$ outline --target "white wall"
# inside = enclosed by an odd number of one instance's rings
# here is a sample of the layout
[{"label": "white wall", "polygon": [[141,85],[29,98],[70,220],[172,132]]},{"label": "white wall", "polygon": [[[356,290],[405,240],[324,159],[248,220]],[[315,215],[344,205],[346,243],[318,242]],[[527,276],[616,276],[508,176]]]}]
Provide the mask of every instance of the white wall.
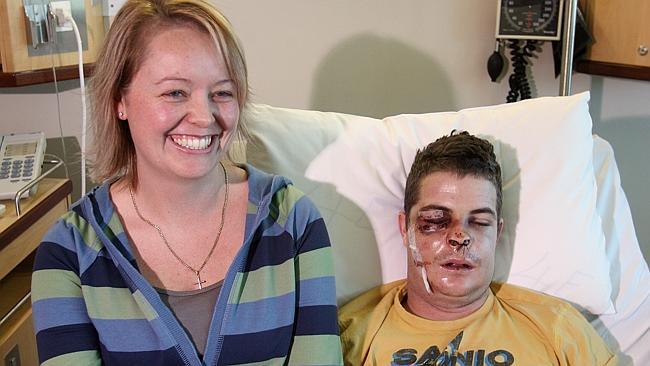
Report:
[{"label": "white wall", "polygon": [[[507,93],[507,79],[498,84],[490,82],[485,64],[494,47],[496,0],[474,0],[458,1],[406,0],[397,2],[386,0],[276,0],[271,2],[247,0],[213,0],[229,17],[239,34],[247,55],[254,101],[279,106],[344,112],[379,117],[395,114],[452,110],[468,107],[502,103]],[[650,182],[650,82],[613,78],[606,78],[576,73],[573,80],[573,92],[592,90],[591,110],[594,121],[594,132],[605,138],[613,145],[634,218],[638,235],[646,260],[650,261],[650,196],[647,192]],[[546,43],[533,68],[534,85],[537,96],[558,95],[559,85],[554,76],[551,46]]]},{"label": "white wall", "polygon": [[[55,91],[55,87],[53,83],[13,88],[0,88],[0,133],[18,132],[44,131],[48,137],[54,137],[61,136],[60,130],[63,129],[63,135],[81,136],[81,117],[82,113],[79,86],[78,80],[59,82],[58,87],[59,91],[58,96]],[[58,124],[61,120],[61,128]]]},{"label": "white wall", "polygon": [[[270,1],[248,0],[211,0],[222,9],[234,24],[246,51],[254,101],[279,106],[344,112],[379,117],[395,114],[452,110],[468,107],[502,103],[507,93],[507,79],[498,84],[489,81],[485,64],[494,47],[496,0],[443,1],[439,0],[279,0]],[[623,181],[632,209],[638,234],[646,259],[650,260],[650,197],[643,188],[650,187],[650,82],[575,74],[573,92],[591,90],[594,131],[609,140],[615,150]],[[0,108],[3,120],[0,131],[42,129],[53,135],[58,134],[55,97],[51,92],[51,85],[31,88],[0,89]],[[550,45],[545,45],[533,69],[535,96],[558,95],[558,82],[554,78]],[[68,90],[61,94],[64,135],[78,134],[81,111],[77,90],[68,84]]]}]

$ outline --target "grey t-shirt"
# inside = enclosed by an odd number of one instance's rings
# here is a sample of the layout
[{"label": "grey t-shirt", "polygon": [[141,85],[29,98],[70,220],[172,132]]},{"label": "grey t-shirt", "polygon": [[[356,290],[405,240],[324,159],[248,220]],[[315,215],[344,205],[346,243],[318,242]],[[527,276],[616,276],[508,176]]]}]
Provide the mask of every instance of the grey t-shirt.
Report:
[{"label": "grey t-shirt", "polygon": [[212,285],[199,290],[183,291],[173,291],[156,288],[156,290],[159,294],[161,299],[171,310],[190,337],[201,357],[203,356],[207,340],[208,333],[215,305],[222,287],[224,281],[220,281]]}]

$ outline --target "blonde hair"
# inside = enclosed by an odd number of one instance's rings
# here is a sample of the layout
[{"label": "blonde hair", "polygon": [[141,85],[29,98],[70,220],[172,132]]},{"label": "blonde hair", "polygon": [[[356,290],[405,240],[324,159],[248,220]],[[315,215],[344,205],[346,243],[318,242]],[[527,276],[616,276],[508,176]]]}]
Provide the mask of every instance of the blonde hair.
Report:
[{"label": "blonde hair", "polygon": [[[90,92],[92,127],[95,142],[90,152],[91,168],[91,176],[94,181],[100,182],[124,175],[132,186],[137,186],[136,153],[127,122],[118,119],[116,107],[121,98],[123,92],[129,85],[144,59],[148,42],[160,28],[177,25],[192,25],[209,34],[223,54],[227,69],[234,82],[239,109],[243,111],[248,99],[248,92],[247,72],[244,55],[230,23],[221,12],[205,0],[130,0],[125,3],[116,16],[109,30],[99,54],[89,88]],[[242,139],[246,135],[240,112],[237,137]]]}]

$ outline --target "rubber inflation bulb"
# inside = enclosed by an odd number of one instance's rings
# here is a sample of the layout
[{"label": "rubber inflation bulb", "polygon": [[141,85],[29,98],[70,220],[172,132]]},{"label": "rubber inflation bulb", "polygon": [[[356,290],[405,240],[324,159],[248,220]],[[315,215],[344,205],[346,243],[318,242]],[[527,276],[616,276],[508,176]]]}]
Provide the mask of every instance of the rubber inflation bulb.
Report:
[{"label": "rubber inflation bulb", "polygon": [[495,51],[489,58],[487,62],[487,70],[492,82],[497,82],[497,78],[501,75],[504,65],[503,58],[499,52]]}]

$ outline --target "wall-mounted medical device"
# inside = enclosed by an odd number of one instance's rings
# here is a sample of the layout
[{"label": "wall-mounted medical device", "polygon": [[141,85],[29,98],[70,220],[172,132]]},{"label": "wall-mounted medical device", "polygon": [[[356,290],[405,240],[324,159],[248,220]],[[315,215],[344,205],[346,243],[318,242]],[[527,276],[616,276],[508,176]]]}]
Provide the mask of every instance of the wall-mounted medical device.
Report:
[{"label": "wall-mounted medical device", "polygon": [[503,39],[523,39],[546,40],[560,40],[560,27],[563,11],[563,0],[499,0],[497,16],[496,38]]},{"label": "wall-mounted medical device", "polygon": [[527,99],[531,97],[531,91],[528,79],[528,68],[531,64],[531,60],[544,41],[556,41],[560,39],[561,28],[564,4],[564,0],[498,0],[495,38],[497,39],[495,50],[488,60],[488,72],[493,82],[498,82],[505,68],[505,61],[502,52],[507,48],[510,58],[512,72],[508,79],[510,90],[506,99],[507,102],[514,102],[520,99]]},{"label": "wall-mounted medical device", "polygon": [[22,0],[24,5],[27,43],[33,46],[28,48],[28,55],[32,57],[45,55],[58,54],[77,51],[77,43],[71,22],[74,20],[78,26],[84,52],[88,48],[88,32],[86,26],[86,17],[84,0]]},{"label": "wall-mounted medical device", "polygon": [[48,15],[49,13],[47,4],[41,3],[29,3],[24,6],[27,26],[26,31],[28,42],[35,49],[39,47],[39,45],[43,45],[49,42],[51,38],[50,26],[49,25],[50,21]]}]

